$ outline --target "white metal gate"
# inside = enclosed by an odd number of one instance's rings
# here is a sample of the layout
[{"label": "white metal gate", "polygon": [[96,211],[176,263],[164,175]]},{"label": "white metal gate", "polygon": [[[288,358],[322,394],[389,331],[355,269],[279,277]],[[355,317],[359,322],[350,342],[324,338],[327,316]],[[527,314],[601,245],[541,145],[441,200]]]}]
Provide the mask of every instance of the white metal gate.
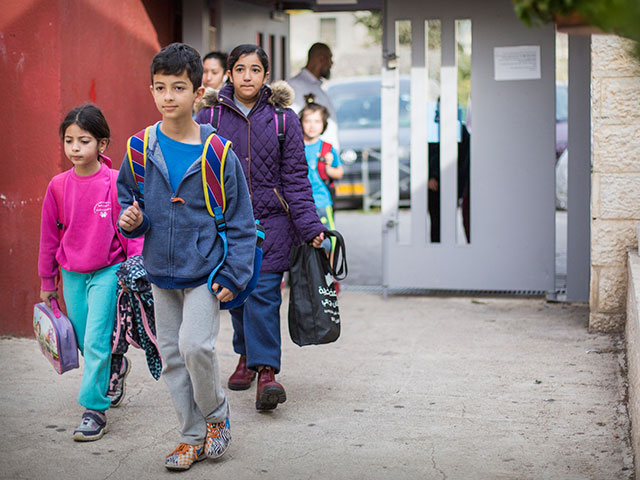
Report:
[{"label": "white metal gate", "polygon": [[[385,289],[430,289],[535,292],[554,291],[555,261],[555,175],[555,33],[553,27],[529,29],[516,18],[509,0],[451,0],[447,2],[400,0],[384,0],[384,57],[382,96],[382,115],[386,126],[382,133],[383,285]],[[454,24],[457,19],[470,19],[472,24],[471,93],[473,100],[470,165],[470,244],[456,240],[458,198],[456,181],[457,143],[457,75]],[[441,234],[439,243],[431,243],[428,230],[427,193],[427,72],[425,60],[426,20],[441,21],[440,164]],[[411,20],[411,188],[410,213],[399,212],[398,111],[399,74],[396,67],[395,24],[402,20]],[[538,60],[540,76],[536,79],[532,66]],[[410,229],[410,235],[401,239],[400,230]],[[509,51],[500,47],[518,47]],[[520,70],[525,79],[517,79]]]}]

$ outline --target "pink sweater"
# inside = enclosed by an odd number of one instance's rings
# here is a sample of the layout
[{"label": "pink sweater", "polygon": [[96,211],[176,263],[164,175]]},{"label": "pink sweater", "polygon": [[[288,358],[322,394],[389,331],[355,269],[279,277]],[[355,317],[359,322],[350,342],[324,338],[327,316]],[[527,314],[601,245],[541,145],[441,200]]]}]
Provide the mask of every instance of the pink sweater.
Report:
[{"label": "pink sweater", "polygon": [[[88,273],[113,265],[141,252],[143,242],[143,238],[127,239],[121,236],[116,227],[120,209],[117,199],[116,177],[118,172],[111,169],[111,161],[107,157],[97,173],[86,177],[76,175],[72,168],[54,177],[48,185],[42,208],[41,234],[38,267],[42,290],[51,291],[56,289],[56,280],[59,266],[68,271]],[[64,224],[64,233],[61,238],[61,231],[57,226],[57,220]],[[64,204],[62,210],[58,204],[61,200]]]}]

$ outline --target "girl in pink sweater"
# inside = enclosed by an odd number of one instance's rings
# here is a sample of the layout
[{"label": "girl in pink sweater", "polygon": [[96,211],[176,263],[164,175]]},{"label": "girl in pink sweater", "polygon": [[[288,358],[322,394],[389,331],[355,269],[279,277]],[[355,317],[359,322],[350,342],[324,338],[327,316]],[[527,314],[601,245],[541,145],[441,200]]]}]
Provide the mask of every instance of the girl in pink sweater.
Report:
[{"label": "girl in pink sweater", "polygon": [[[116,182],[118,171],[111,168],[111,160],[102,154],[109,143],[110,131],[102,112],[94,105],[82,105],[69,112],[60,127],[65,154],[72,164],[73,168],[55,176],[48,185],[42,208],[41,235],[38,268],[41,279],[41,299],[50,305],[50,297],[58,297],[57,282],[61,274],[63,282],[63,292],[69,318],[74,328],[79,348],[84,357],[84,370],[78,401],[86,409],[73,437],[77,441],[88,441],[100,439],[107,430],[105,411],[112,405],[108,393],[111,362],[111,339],[116,311],[117,270],[126,257],[141,253],[142,239],[124,239],[116,227],[120,209],[117,199]],[[128,372],[128,365],[126,361],[124,373]]]}]

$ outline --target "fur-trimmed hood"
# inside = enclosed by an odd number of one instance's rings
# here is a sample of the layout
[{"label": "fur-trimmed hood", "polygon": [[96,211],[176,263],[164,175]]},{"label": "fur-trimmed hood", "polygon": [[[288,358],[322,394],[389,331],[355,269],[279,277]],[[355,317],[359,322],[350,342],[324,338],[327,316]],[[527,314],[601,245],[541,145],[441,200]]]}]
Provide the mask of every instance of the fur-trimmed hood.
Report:
[{"label": "fur-trimmed hood", "polygon": [[[271,93],[267,101],[274,106],[282,108],[287,108],[291,106],[295,98],[295,94],[293,89],[285,80],[279,80],[270,85],[265,85],[271,92]],[[218,98],[218,94],[221,90],[216,90],[212,88],[206,88],[205,93],[201,101],[196,106],[196,112],[198,112],[204,108],[216,106],[219,103]]]}]

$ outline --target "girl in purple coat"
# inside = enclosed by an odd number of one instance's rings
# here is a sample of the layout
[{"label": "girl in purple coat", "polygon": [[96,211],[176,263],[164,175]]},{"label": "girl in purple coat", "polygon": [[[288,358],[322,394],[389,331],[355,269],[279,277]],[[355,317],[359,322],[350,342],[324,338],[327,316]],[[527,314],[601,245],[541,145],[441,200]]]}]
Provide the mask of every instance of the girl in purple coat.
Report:
[{"label": "girl in purple coat", "polygon": [[[293,90],[284,82],[277,82],[271,87],[266,85],[269,74],[269,60],[263,49],[256,45],[239,45],[231,51],[227,63],[229,83],[218,92],[211,92],[204,99],[196,119],[199,123],[211,123],[221,136],[232,142],[234,151],[240,160],[248,183],[255,218],[264,226],[266,233],[263,249],[264,254],[258,284],[243,306],[231,311],[234,330],[233,346],[240,358],[236,369],[229,379],[228,386],[233,390],[249,389],[257,371],[256,409],[269,410],[286,401],[286,394],[283,386],[274,379],[280,370],[281,358],[280,318],[281,293],[280,289],[283,273],[289,269],[289,254],[292,246],[305,241],[320,249],[326,228],[322,225],[316,213],[311,187],[307,177],[307,166],[300,123],[295,112],[287,107],[293,102]],[[282,144],[278,139],[276,127],[276,109],[284,109],[285,138]]]}]

